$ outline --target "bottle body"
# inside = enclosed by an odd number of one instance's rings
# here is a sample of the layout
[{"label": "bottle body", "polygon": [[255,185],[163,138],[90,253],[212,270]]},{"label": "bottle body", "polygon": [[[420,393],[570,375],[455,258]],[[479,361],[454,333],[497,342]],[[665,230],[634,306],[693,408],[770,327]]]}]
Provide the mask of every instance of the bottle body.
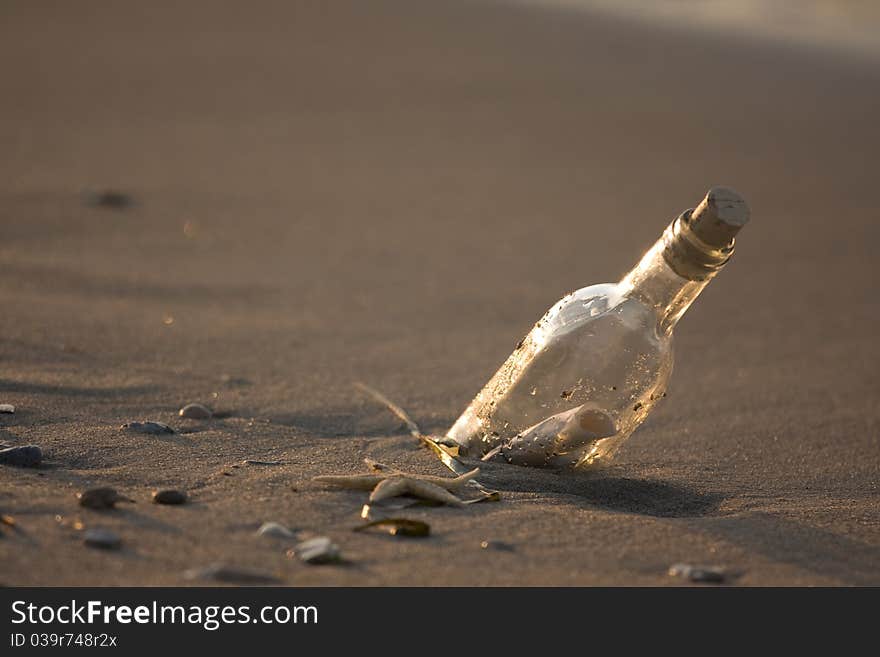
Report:
[{"label": "bottle body", "polygon": [[513,464],[543,467],[582,467],[613,455],[622,442],[630,436],[664,395],[673,365],[672,332],[677,321],[733,252],[733,235],[748,219],[748,208],[733,191],[715,187],[696,211],[686,211],[669,225],[664,234],[619,283],[588,286],[561,298],[538,322],[462,414],[446,435],[468,456],[500,455]]},{"label": "bottle body", "polygon": [[610,455],[635,429],[664,394],[673,364],[672,335],[659,332],[655,311],[640,300],[624,296],[619,284],[602,284],[584,288],[568,295],[553,306],[535,326],[472,402],[447,435],[465,448],[468,454],[479,456],[502,444],[508,444],[541,422],[588,405],[608,417],[584,444],[555,444],[526,449],[518,460],[527,465],[575,466],[589,463],[602,456]]}]

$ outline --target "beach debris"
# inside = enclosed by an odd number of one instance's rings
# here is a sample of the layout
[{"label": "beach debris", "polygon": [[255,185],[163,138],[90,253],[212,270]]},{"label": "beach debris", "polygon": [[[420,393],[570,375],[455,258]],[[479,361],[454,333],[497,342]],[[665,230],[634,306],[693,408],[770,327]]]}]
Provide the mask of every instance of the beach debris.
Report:
[{"label": "beach debris", "polygon": [[184,491],[172,489],[153,490],[152,497],[152,503],[166,505],[180,505],[185,504],[188,500],[188,496]]},{"label": "beach debris", "polygon": [[66,517],[58,514],[53,517],[60,527],[65,528],[69,528],[78,531],[84,530],[85,526],[80,517],[76,516],[72,517]]},{"label": "beach debris", "polygon": [[342,562],[339,546],[332,542],[331,538],[324,536],[319,536],[307,540],[300,543],[293,548],[287,551],[288,558],[296,557],[305,563],[312,565],[321,565]]},{"label": "beach debris", "polygon": [[[17,524],[17,522],[13,516],[5,514],[1,514],[0,517],[0,525],[4,525],[9,527],[17,531],[21,531]],[[0,538],[4,537],[4,532],[0,531]]]},{"label": "beach debris", "polygon": [[42,451],[37,445],[26,445],[22,446],[16,446],[0,449],[0,464],[9,465],[19,467],[38,467],[42,461]]},{"label": "beach debris", "polygon": [[385,518],[370,522],[354,528],[353,531],[362,532],[375,528],[383,530],[393,536],[410,537],[426,537],[430,535],[430,527],[426,522],[404,518]]},{"label": "beach debris", "polygon": [[271,584],[280,584],[281,580],[273,575],[259,571],[234,567],[224,564],[218,563],[201,568],[196,568],[185,571],[184,578],[191,580],[212,580],[224,583],[248,585]]},{"label": "beach debris", "polygon": [[[467,475],[474,471],[459,458],[459,446],[455,442],[443,437],[431,436],[423,433],[411,417],[399,406],[393,402],[380,392],[360,382],[355,382],[354,387],[365,393],[384,406],[393,414],[404,422],[412,436],[419,440],[421,445],[431,450],[441,461],[448,468],[459,477]],[[488,489],[475,479],[471,478],[468,485],[481,493],[478,499],[464,501],[468,504],[483,501],[500,501],[500,492]]]},{"label": "beach debris", "polygon": [[277,466],[285,464],[283,461],[265,461],[261,460],[245,459],[242,463],[246,465],[261,466]]},{"label": "beach debris", "polygon": [[124,209],[133,205],[134,201],[133,197],[127,193],[110,189],[98,191],[88,191],[84,192],[83,196],[85,203],[92,206],[113,209]]},{"label": "beach debris", "polygon": [[164,423],[153,421],[145,421],[141,422],[136,421],[122,424],[121,429],[126,431],[153,435],[168,434],[172,434],[176,433],[174,429]]},{"label": "beach debris", "polygon": [[671,576],[677,577],[698,583],[723,583],[727,578],[727,573],[724,568],[715,566],[697,566],[683,563],[679,563],[670,567],[668,573]]},{"label": "beach debris", "polygon": [[107,487],[100,487],[86,490],[77,494],[80,506],[95,510],[100,510],[113,509],[117,503],[122,502],[134,503],[135,501],[118,493],[115,489]]},{"label": "beach debris", "polygon": [[389,466],[385,464],[368,457],[364,457],[364,463],[369,467],[371,471],[375,471],[377,472],[390,470]]},{"label": "beach debris", "polygon": [[186,419],[201,420],[205,420],[209,419],[213,416],[213,412],[207,407],[201,404],[195,403],[190,403],[179,409],[179,416]]},{"label": "beach debris", "polygon": [[376,504],[386,499],[403,496],[410,496],[451,506],[460,508],[465,506],[464,502],[451,492],[433,483],[416,478],[403,476],[395,476],[382,480],[373,490],[369,498],[369,503]]},{"label": "beach debris", "polygon": [[110,529],[99,528],[86,529],[83,535],[84,544],[90,547],[107,550],[115,550],[120,548],[122,543],[121,537]]},{"label": "beach debris", "polygon": [[295,538],[296,534],[287,527],[277,522],[269,521],[271,522],[264,522],[255,533],[260,536],[266,536],[274,538]]},{"label": "beach debris", "polygon": [[[313,481],[351,489],[371,491],[369,502],[362,511],[362,517],[367,518],[370,514],[370,504],[380,503],[391,508],[404,508],[412,504],[388,503],[390,499],[405,496],[415,498],[425,503],[442,504],[460,508],[466,505],[488,500],[495,501],[500,498],[499,493],[471,484],[479,473],[478,468],[463,473],[456,477],[443,477],[405,473],[388,467],[383,464],[378,464],[384,469],[361,475],[327,475],[315,477]],[[479,494],[477,498],[464,500],[456,494],[470,489]]]},{"label": "beach debris", "polygon": [[16,408],[11,404],[4,403],[0,405],[0,413],[14,414]]},{"label": "beach debris", "polygon": [[480,549],[489,550],[489,549],[498,551],[511,552],[516,551],[513,545],[501,541],[491,540],[483,540],[480,544]]}]

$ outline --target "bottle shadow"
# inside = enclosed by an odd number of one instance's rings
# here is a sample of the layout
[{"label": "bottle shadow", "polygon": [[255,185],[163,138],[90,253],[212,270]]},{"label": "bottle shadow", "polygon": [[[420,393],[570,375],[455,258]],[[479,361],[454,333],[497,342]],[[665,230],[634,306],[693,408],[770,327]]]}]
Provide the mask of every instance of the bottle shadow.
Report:
[{"label": "bottle shadow", "polygon": [[611,511],[658,517],[703,517],[716,514],[725,497],[719,493],[702,491],[692,487],[659,479],[634,478],[617,475],[613,470],[599,470],[587,473],[553,471],[498,464],[480,464],[481,472],[479,479],[486,486],[504,491],[550,493],[570,497],[590,506]]}]

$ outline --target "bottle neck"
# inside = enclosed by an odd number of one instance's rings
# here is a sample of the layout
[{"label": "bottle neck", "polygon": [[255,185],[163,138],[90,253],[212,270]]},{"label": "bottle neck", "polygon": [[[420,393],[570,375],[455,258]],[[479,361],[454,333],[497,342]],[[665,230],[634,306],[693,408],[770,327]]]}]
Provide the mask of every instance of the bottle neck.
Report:
[{"label": "bottle neck", "polygon": [[659,239],[619,284],[624,295],[638,299],[655,309],[658,319],[658,330],[662,335],[671,333],[676,323],[710,281],[725,264],[733,252],[733,241],[721,250],[708,245],[697,237],[690,228],[689,223],[692,211],[688,210],[670,224]]}]

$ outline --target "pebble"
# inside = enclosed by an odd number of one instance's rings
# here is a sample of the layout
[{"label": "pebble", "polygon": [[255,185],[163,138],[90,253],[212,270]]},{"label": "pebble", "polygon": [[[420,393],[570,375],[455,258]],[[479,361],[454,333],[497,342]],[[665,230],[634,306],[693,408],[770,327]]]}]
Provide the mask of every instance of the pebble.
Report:
[{"label": "pebble", "polygon": [[22,467],[35,467],[39,466],[42,460],[42,451],[37,445],[26,445],[22,446],[17,446],[0,449],[0,464]]},{"label": "pebble", "polygon": [[84,542],[86,546],[108,550],[115,550],[120,548],[122,543],[121,537],[111,530],[98,528],[89,529],[84,532]]},{"label": "pebble", "polygon": [[157,504],[170,505],[180,505],[185,504],[188,500],[187,494],[183,491],[171,489],[166,489],[162,490],[157,490],[152,493],[152,501]]},{"label": "pebble", "polygon": [[186,405],[179,410],[179,416],[188,419],[205,420],[210,419],[213,415],[212,411],[207,407],[201,404],[195,403],[191,403]]},{"label": "pebble", "polygon": [[282,524],[275,522],[264,522],[256,532],[259,536],[267,536],[275,538],[295,538],[296,534]]},{"label": "pebble", "polygon": [[309,564],[314,565],[337,563],[341,561],[340,548],[327,537],[321,536],[304,541],[300,543],[287,553],[288,557],[296,556],[302,561]]},{"label": "pebble", "polygon": [[715,566],[696,566],[688,564],[681,563],[673,565],[669,568],[668,575],[678,577],[700,583],[722,583],[726,580],[727,576],[725,569]]},{"label": "pebble", "polygon": [[113,509],[118,502],[128,502],[132,503],[135,501],[119,494],[115,489],[106,487],[100,487],[86,490],[77,494],[80,506],[87,508],[99,510],[109,509]]},{"label": "pebble", "polygon": [[121,425],[123,430],[154,435],[163,434],[174,434],[176,431],[164,423],[151,421],[146,421],[142,422],[131,422]]},{"label": "pebble", "polygon": [[219,582],[235,584],[277,584],[282,582],[277,577],[263,572],[237,568],[222,564],[214,564],[207,567],[187,570],[183,575],[188,579],[199,579],[214,580]]},{"label": "pebble", "polygon": [[123,209],[129,207],[134,204],[134,199],[128,194],[124,192],[113,190],[104,190],[102,191],[89,191],[84,194],[84,200],[88,205],[117,209]]},{"label": "pebble", "polygon": [[15,412],[15,408],[12,404],[8,404],[4,403],[5,404],[0,404],[0,413],[7,413],[11,414]]}]

